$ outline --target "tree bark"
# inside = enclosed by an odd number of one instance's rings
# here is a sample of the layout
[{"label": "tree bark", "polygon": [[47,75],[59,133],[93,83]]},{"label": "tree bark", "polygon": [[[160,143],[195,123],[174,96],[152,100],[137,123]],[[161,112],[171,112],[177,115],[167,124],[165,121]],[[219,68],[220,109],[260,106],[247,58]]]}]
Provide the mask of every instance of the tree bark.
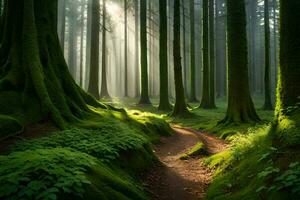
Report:
[{"label": "tree bark", "polygon": [[147,0],[140,0],[140,38],[141,58],[141,95],[140,99],[139,104],[151,104],[150,102],[148,88],[148,73],[147,54]]},{"label": "tree bark", "polygon": [[159,44],[159,50],[160,70],[160,100],[158,109],[161,110],[170,110],[171,106],[169,102],[169,96],[168,75],[168,31],[167,26],[168,28],[167,13],[167,0],[160,0],[159,3],[159,10],[160,24],[159,31],[160,29]]},{"label": "tree bark", "polygon": [[128,97],[128,26],[128,16],[127,18],[128,12],[128,4],[127,0],[124,0],[124,74],[125,78],[124,90],[125,97]]},{"label": "tree bark", "polygon": [[99,0],[92,0],[92,13],[91,38],[90,59],[90,72],[89,85],[88,92],[92,95],[97,99],[100,99],[99,88],[99,50],[100,30],[100,5]]},{"label": "tree bark", "polygon": [[81,19],[80,36],[80,65],[79,84],[82,88],[83,86],[83,49],[84,33],[84,22],[85,6],[85,1],[83,0],[81,0],[81,17],[80,21]]},{"label": "tree bark", "polygon": [[186,32],[186,13],[185,4],[186,0],[181,0],[182,16],[182,31],[183,33],[182,38],[182,42],[183,48],[182,46],[183,58],[183,83],[185,92],[185,96],[188,97],[187,90],[188,92],[187,74],[187,70],[188,66],[187,61],[187,55]]},{"label": "tree bark", "polygon": [[173,29],[174,39],[173,43],[174,47],[173,49],[174,63],[175,86],[175,90],[176,96],[175,104],[172,116],[182,116],[190,114],[187,108],[185,100],[185,96],[182,77],[181,54],[180,41],[180,0],[174,0],[174,22]]},{"label": "tree bark", "polygon": [[30,108],[32,102],[26,102],[26,96],[36,97],[39,101],[42,109],[41,113],[43,117],[52,119],[55,124],[62,129],[67,128],[70,122],[77,122],[85,116],[85,113],[92,112],[86,104],[105,107],[78,87],[69,72],[61,49],[57,33],[57,0],[9,0],[5,8],[7,14],[4,21],[10,22],[5,32],[10,34],[5,34],[1,41],[0,56],[0,65],[8,70],[4,74],[1,70],[0,91],[10,91],[19,92],[24,95],[23,103]]},{"label": "tree bark", "polygon": [[110,98],[107,85],[107,54],[106,37],[106,20],[107,16],[106,7],[106,0],[103,0],[103,5],[102,26],[102,72],[101,87],[100,98],[104,98],[108,99]]},{"label": "tree bark", "polygon": [[262,107],[266,110],[272,110],[273,108],[271,100],[271,89],[270,70],[270,34],[269,15],[269,0],[264,0],[264,18],[265,28],[264,26],[265,32],[265,75],[264,79],[265,93],[264,106]]},{"label": "tree bark", "polygon": [[196,78],[195,59],[195,2],[194,0],[190,0],[190,40],[190,99],[189,97],[190,102],[196,102],[198,101],[196,95]]},{"label": "tree bark", "polygon": [[139,67],[140,66],[139,59],[139,4],[138,0],[135,0],[135,66],[136,70],[135,83],[135,96],[136,98],[139,97],[140,93],[140,89],[139,72],[140,72]]},{"label": "tree bark", "polygon": [[213,109],[216,108],[215,99],[215,21],[214,8],[215,0],[210,0],[209,3],[209,39],[210,43],[209,52],[210,55],[209,56],[210,61],[209,62],[209,70],[210,68],[209,75],[210,82],[209,85],[209,108]]},{"label": "tree bark", "polygon": [[299,11],[300,9],[300,1],[296,0],[280,0],[280,57],[279,78],[278,83],[277,98],[276,115],[279,122],[282,117],[288,116],[293,114],[289,114],[288,109],[295,107],[299,103],[300,89],[300,36],[299,38],[300,32],[300,21],[295,19],[299,19],[300,15]]},{"label": "tree bark", "polygon": [[203,75],[202,94],[202,98],[200,106],[202,108],[210,108],[209,95],[209,53],[208,55],[209,49],[209,37],[208,32],[209,34],[209,28],[208,13],[209,15],[208,8],[209,4],[207,3],[210,1],[206,0],[203,0],[202,6],[203,14],[203,28],[202,39],[203,45],[202,49]]},{"label": "tree bark", "polygon": [[220,123],[224,123],[225,125],[235,123],[233,124],[256,122],[260,121],[260,120],[255,110],[250,94],[249,85],[247,51],[246,21],[245,0],[227,0],[227,36],[228,52],[227,51],[228,58],[228,106],[226,116]]}]

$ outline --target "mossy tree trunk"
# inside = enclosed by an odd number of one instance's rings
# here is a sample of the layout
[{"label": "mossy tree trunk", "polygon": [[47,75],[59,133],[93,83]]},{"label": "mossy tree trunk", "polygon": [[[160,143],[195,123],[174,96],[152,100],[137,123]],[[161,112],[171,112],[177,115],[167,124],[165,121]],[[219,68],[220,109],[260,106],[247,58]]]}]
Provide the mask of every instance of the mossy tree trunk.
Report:
[{"label": "mossy tree trunk", "polygon": [[99,88],[99,50],[100,30],[100,4],[99,0],[92,0],[92,9],[91,7],[92,12],[91,19],[92,17],[91,32],[90,55],[90,72],[89,81],[88,92],[92,95],[97,99],[100,99]]},{"label": "mossy tree trunk", "polygon": [[277,95],[277,104],[276,111],[277,119],[288,115],[288,108],[291,108],[295,106],[299,103],[300,89],[300,36],[300,21],[296,19],[300,18],[300,0],[281,0],[280,3],[280,58],[279,75]]},{"label": "mossy tree trunk", "polygon": [[198,101],[196,95],[196,78],[195,59],[195,2],[194,0],[190,0],[190,40],[190,96],[189,100],[192,102],[196,102]]},{"label": "mossy tree trunk", "polygon": [[208,55],[209,47],[209,34],[208,36],[209,31],[209,27],[208,14],[209,14],[208,9],[209,4],[207,3],[210,1],[206,0],[203,0],[202,5],[202,13],[203,17],[202,30],[202,40],[203,44],[202,51],[202,59],[203,65],[202,63],[203,71],[203,75],[202,94],[202,98],[200,106],[202,108],[208,108],[210,107],[209,102],[209,53]]},{"label": "mossy tree trunk", "polygon": [[215,10],[214,8],[215,4],[215,0],[210,0],[209,3],[209,47],[209,91],[209,108],[214,109],[212,108],[216,108],[215,99],[215,13],[214,15]]},{"label": "mossy tree trunk", "polygon": [[226,124],[236,123],[234,124],[256,122],[260,121],[260,120],[256,112],[250,95],[249,84],[248,69],[247,50],[246,21],[245,0],[227,0],[227,35],[228,75],[228,106],[226,115],[225,119],[220,122]]},{"label": "mossy tree trunk", "polygon": [[107,16],[106,5],[106,0],[103,0],[103,4],[102,5],[103,9],[102,22],[102,72],[101,87],[100,98],[110,98],[107,85],[107,53],[106,36],[106,20]]},{"label": "mossy tree trunk", "polygon": [[148,81],[148,77],[147,50],[147,0],[140,0],[140,37],[141,57],[141,95],[140,99],[139,104],[151,104],[149,97]]},{"label": "mossy tree trunk", "polygon": [[183,84],[182,69],[181,60],[180,35],[180,0],[174,0],[174,19],[173,30],[174,38],[173,45],[174,67],[175,87],[176,98],[175,103],[174,109],[172,115],[175,116],[180,116],[189,114],[189,112],[187,108],[185,100],[185,96]]},{"label": "mossy tree trunk", "polygon": [[270,70],[270,32],[269,13],[269,0],[264,0],[264,18],[265,28],[264,26],[265,34],[265,75],[264,79],[265,93],[264,106],[262,107],[266,110],[272,110],[273,108],[271,100],[271,89]]},{"label": "mossy tree trunk", "polygon": [[43,117],[52,119],[55,124],[61,128],[67,128],[69,122],[76,122],[84,117],[85,113],[90,112],[86,103],[96,106],[97,105],[102,106],[97,101],[88,95],[80,88],[76,84],[69,72],[61,49],[57,33],[57,0],[10,0],[6,2],[4,10],[4,24],[0,29],[5,31],[1,38],[0,59],[1,72],[0,91],[12,91],[24,94],[23,103],[30,108],[30,102],[26,102],[26,96],[34,96],[40,101]]},{"label": "mossy tree trunk", "polygon": [[169,96],[168,75],[168,32],[167,25],[168,27],[167,14],[167,0],[160,0],[159,3],[159,9],[160,25],[159,48],[160,72],[160,100],[158,109],[161,110],[170,110],[171,108],[169,101]]}]

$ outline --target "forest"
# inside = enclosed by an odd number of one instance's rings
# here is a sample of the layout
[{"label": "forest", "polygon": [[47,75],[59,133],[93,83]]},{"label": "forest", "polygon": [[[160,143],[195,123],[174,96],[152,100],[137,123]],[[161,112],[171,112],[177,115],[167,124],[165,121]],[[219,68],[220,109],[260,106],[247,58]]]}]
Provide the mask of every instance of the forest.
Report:
[{"label": "forest", "polygon": [[300,200],[300,0],[0,0],[0,200],[201,200]]}]

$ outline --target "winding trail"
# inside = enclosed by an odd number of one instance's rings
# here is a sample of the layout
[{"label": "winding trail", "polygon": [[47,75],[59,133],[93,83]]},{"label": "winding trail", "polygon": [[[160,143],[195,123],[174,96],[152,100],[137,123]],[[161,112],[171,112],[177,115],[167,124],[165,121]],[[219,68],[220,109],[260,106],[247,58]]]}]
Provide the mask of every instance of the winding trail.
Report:
[{"label": "winding trail", "polygon": [[189,128],[184,128],[177,125],[171,126],[175,132],[175,135],[171,137],[162,137],[160,143],[154,147],[154,152],[162,163],[160,163],[143,176],[144,185],[146,189],[150,194],[152,200],[197,200],[205,197],[207,188],[212,178],[213,171],[204,165],[203,160],[204,157],[190,158],[187,160],[181,160],[179,159],[181,155],[189,150],[200,141],[205,145],[206,151],[210,154],[215,154],[225,150],[228,146],[224,141],[207,133],[200,132]]}]

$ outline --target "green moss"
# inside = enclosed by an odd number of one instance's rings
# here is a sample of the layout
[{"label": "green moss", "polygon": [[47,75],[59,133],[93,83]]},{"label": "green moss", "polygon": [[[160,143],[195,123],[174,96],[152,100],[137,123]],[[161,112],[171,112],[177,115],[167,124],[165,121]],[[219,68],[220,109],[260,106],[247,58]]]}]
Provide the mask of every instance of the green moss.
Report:
[{"label": "green moss", "polygon": [[38,122],[42,117],[42,112],[43,114],[42,108],[38,100],[34,97],[17,92],[0,92],[0,113],[3,115],[8,115],[16,119],[23,125],[25,125]]},{"label": "green moss", "polygon": [[7,138],[7,137],[12,136],[18,134],[22,132],[24,128],[17,119],[13,118],[9,116],[4,115],[0,115],[0,141]]},{"label": "green moss", "polygon": [[196,145],[187,152],[181,155],[180,158],[181,160],[185,160],[189,158],[190,157],[203,155],[207,155],[208,154],[205,148],[203,143],[202,142],[198,142]]},{"label": "green moss", "polygon": [[67,199],[99,199],[101,196],[108,200],[121,199],[145,199],[142,190],[133,183],[132,179],[121,177],[116,171],[109,169],[109,167],[101,163],[95,158],[84,153],[64,148],[54,148],[52,149],[39,149],[13,153],[7,156],[0,156],[1,165],[0,168],[0,182],[1,186],[0,193],[0,197],[6,199]]},{"label": "green moss", "polygon": [[[170,127],[162,118],[147,113],[136,115],[130,113],[115,111],[110,111],[99,109],[94,109],[94,114],[86,114],[85,119],[72,124],[78,128],[72,127],[72,129],[56,132],[41,138],[20,142],[11,147],[10,154],[1,157],[0,176],[0,183],[4,189],[0,191],[0,198],[8,198],[13,199],[19,195],[25,199],[29,199],[33,196],[44,195],[40,198],[50,198],[55,196],[59,199],[64,199],[68,198],[75,199],[106,199],[110,200],[121,199],[147,199],[135,177],[141,172],[153,165],[157,160],[150,147],[150,142],[159,137],[160,134],[169,135]],[[15,185],[10,184],[8,177],[12,177],[17,180]],[[47,186],[34,190],[35,184]],[[13,165],[12,170],[8,167]],[[23,181],[21,185],[19,181]]]}]

